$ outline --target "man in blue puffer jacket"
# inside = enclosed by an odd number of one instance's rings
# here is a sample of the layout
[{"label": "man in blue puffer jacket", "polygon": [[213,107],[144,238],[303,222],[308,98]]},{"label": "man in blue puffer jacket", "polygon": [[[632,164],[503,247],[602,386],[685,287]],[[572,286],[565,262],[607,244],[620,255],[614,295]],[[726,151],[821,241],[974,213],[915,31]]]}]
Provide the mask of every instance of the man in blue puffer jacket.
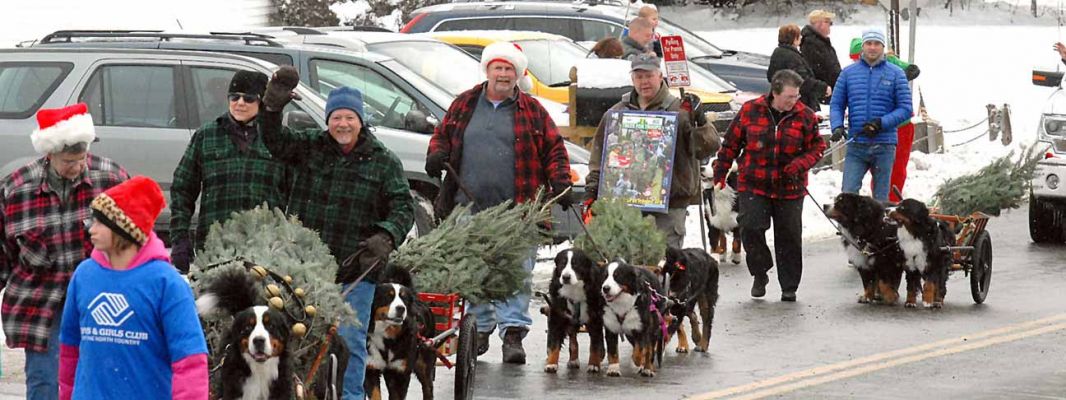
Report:
[{"label": "man in blue puffer jacket", "polygon": [[[831,141],[837,141],[846,136],[854,139],[848,145],[844,166],[842,192],[858,193],[867,170],[871,172],[873,179],[873,198],[887,202],[891,175],[897,142],[897,127],[912,116],[912,97],[904,71],[885,60],[885,35],[881,30],[871,29],[863,33],[862,56],[859,61],[843,69],[836,83],[830,103],[830,116],[832,131]],[[848,129],[844,125],[845,109],[848,115]]]}]

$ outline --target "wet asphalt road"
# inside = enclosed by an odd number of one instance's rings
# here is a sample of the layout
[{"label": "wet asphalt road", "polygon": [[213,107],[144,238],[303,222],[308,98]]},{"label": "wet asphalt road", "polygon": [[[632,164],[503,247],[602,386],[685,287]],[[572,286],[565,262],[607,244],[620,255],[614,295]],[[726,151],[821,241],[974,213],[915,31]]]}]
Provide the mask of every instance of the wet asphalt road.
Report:
[{"label": "wet asphalt road", "polygon": [[[546,319],[535,313],[533,329],[525,341],[528,357],[526,366],[501,365],[500,341],[494,336],[490,351],[479,361],[475,397],[481,399],[575,399],[584,398],[637,399],[707,398],[884,399],[912,398],[1021,399],[1066,399],[1066,290],[1066,246],[1035,246],[1028,238],[1025,207],[989,221],[994,251],[991,290],[984,305],[976,305],[971,298],[969,278],[959,271],[950,277],[945,307],[940,310],[857,304],[861,284],[856,273],[846,267],[846,258],[837,240],[808,243],[804,249],[804,273],[797,303],[783,303],[773,273],[766,298],[755,301],[748,294],[752,280],[744,265],[723,264],[719,302],[709,354],[675,354],[670,343],[658,376],[644,379],[628,361],[629,344],[620,344],[623,376],[615,379],[566,368],[555,375],[543,373]],[[435,393],[441,398],[451,398],[453,374],[439,367]],[[587,356],[587,335],[580,338],[583,362]]]}]

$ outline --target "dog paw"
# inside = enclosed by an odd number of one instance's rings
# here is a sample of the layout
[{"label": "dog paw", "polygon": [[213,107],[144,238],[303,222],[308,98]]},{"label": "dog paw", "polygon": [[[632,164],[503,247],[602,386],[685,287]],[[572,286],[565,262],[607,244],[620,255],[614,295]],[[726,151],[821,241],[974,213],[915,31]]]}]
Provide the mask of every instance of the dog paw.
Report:
[{"label": "dog paw", "polygon": [[597,374],[601,372],[601,367],[598,365],[588,365],[586,368],[586,372],[592,374]]},{"label": "dog paw", "polygon": [[941,302],[933,302],[931,305],[931,307],[935,309],[939,309],[943,307],[943,303]]},{"label": "dog paw", "polygon": [[905,307],[908,308],[917,308],[917,304],[913,302],[907,302],[906,304],[905,302]]},{"label": "dog paw", "polygon": [[923,300],[923,307],[926,308],[931,308],[932,306],[932,304],[927,302],[924,302]]},{"label": "dog paw", "polygon": [[640,375],[646,377],[654,377],[655,375],[655,371],[648,369],[642,368],[638,371]]},{"label": "dog paw", "polygon": [[708,349],[700,346],[696,346],[694,349],[695,352],[704,353],[706,353]]},{"label": "dog paw", "polygon": [[567,363],[567,368],[570,369],[576,369],[580,368],[580,362],[576,360],[572,360]]},{"label": "dog paw", "polygon": [[675,349],[676,353],[683,354],[690,352],[688,351],[690,350],[686,347],[683,347],[679,346]]},{"label": "dog paw", "polygon": [[558,369],[558,365],[556,364],[549,364],[544,367],[544,372],[549,373],[553,373],[551,374],[557,373]]},{"label": "dog paw", "polygon": [[620,365],[618,364],[609,364],[607,368],[607,370],[606,375],[610,377],[619,377],[621,376]]},{"label": "dog paw", "polygon": [[871,301],[871,299],[865,296],[859,296],[858,301],[858,303],[863,304],[869,304]]}]

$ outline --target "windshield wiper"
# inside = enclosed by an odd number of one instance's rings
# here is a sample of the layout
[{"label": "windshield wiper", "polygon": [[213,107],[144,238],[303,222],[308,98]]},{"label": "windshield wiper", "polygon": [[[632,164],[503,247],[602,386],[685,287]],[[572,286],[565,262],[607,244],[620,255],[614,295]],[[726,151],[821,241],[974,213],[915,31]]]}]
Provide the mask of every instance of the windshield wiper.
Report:
[{"label": "windshield wiper", "polygon": [[561,81],[563,82],[559,82],[548,85],[549,87],[554,88],[565,87],[570,85],[572,83],[569,81]]}]

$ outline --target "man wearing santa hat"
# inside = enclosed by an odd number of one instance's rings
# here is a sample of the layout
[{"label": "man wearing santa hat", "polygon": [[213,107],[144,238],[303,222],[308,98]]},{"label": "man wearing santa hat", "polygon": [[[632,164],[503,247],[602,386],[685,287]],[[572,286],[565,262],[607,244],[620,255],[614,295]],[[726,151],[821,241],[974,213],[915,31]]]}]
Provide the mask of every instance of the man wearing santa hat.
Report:
[{"label": "man wearing santa hat", "polygon": [[93,122],[83,102],[58,109],[43,109],[36,113],[39,127],[30,136],[34,148],[42,157],[14,171],[0,181],[0,288],[6,288],[2,309],[3,328],[9,348],[25,348],[25,368],[28,399],[57,399],[59,393],[58,382],[59,350],[58,336],[66,289],[76,266],[89,256],[93,247],[85,223],[91,216],[90,202],[100,193],[128,179],[126,171],[111,160],[90,154],[88,150],[95,137]]},{"label": "man wearing santa hat", "polygon": [[[528,90],[527,59],[519,46],[506,42],[497,42],[486,47],[482,53],[481,66],[488,80],[457,96],[431,138],[425,169],[431,177],[441,178],[442,172],[450,167],[455,173],[446,176],[435,203],[435,213],[438,218],[445,218],[457,204],[472,204],[472,211],[477,212],[510,200],[520,203],[533,199],[541,188],[549,189],[556,195],[566,192],[558,201],[565,211],[571,205],[569,160],[563,139],[547,111],[533,98],[519,89]],[[525,364],[525,353],[521,343],[531,324],[529,312],[529,280],[525,290],[505,301],[488,304],[473,304],[467,311],[476,316],[478,328],[478,355],[487,352],[490,335],[498,326],[503,343],[503,362]],[[535,249],[531,249],[531,256],[523,265],[530,272],[534,263]],[[467,198],[467,190],[473,198]]]}]

